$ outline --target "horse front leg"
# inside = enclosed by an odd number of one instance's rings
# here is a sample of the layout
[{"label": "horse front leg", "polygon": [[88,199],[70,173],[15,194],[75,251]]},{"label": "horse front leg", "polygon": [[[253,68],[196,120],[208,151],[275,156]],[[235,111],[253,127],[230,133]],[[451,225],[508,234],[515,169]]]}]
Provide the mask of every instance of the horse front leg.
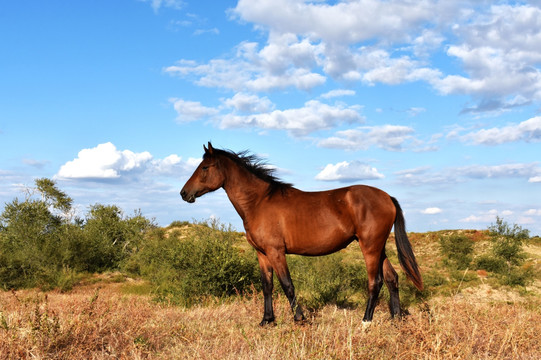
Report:
[{"label": "horse front leg", "polygon": [[290,304],[292,311],[294,314],[294,319],[296,322],[305,320],[305,318],[301,308],[298,303],[296,298],[295,291],[286,260],[285,253],[278,251],[271,251],[267,255],[278,277],[279,281],[286,296]]},{"label": "horse front leg", "polygon": [[260,326],[263,326],[274,323],[275,319],[273,309],[272,299],[273,285],[273,269],[266,255],[260,252],[257,252],[261,276],[262,286],[264,298],[264,314]]}]

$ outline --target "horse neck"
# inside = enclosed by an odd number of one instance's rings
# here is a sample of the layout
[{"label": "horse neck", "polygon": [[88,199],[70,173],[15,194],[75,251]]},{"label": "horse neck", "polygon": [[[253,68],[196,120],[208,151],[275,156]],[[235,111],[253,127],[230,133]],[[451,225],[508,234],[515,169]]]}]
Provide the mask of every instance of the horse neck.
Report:
[{"label": "horse neck", "polygon": [[223,187],[234,207],[244,221],[245,221],[256,205],[266,196],[269,184],[256,176],[248,170],[229,159],[227,159],[227,166],[224,166],[226,180],[224,183]]}]

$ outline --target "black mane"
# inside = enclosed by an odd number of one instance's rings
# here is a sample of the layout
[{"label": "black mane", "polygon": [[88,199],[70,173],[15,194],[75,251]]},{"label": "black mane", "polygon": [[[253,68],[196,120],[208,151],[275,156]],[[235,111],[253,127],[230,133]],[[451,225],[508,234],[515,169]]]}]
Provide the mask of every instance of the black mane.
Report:
[{"label": "black mane", "polygon": [[[272,196],[279,190],[283,195],[286,190],[292,188],[292,184],[284,182],[279,179],[274,175],[275,169],[269,167],[267,163],[259,157],[253,154],[250,154],[247,150],[236,153],[230,150],[213,149],[214,154],[224,156],[230,159],[240,166],[243,167],[260,179],[263,180],[269,184],[267,192],[267,196]],[[206,153],[205,156],[209,156]]]}]

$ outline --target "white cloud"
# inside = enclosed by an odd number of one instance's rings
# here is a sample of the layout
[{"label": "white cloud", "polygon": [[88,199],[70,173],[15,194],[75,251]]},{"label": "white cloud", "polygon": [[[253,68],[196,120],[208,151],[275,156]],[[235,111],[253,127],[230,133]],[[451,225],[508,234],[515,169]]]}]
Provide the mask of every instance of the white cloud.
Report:
[{"label": "white cloud", "polygon": [[497,165],[475,165],[457,168],[455,170],[455,174],[471,178],[515,178],[530,177],[541,172],[539,165],[536,161],[535,163],[517,163]]},{"label": "white cloud", "polygon": [[541,176],[533,176],[529,178],[528,182],[535,183],[541,183]]},{"label": "white cloud", "polygon": [[383,174],[379,173],[377,169],[359,161],[354,161],[350,162],[344,161],[336,164],[328,164],[320,173],[316,175],[315,179],[326,181],[340,181],[344,182],[364,180],[371,180],[384,178]]},{"label": "white cloud", "polygon": [[[429,167],[422,167],[395,172],[397,180],[402,184],[410,186],[434,185],[436,186],[447,185],[451,183],[463,182],[467,179],[525,179],[529,178],[530,183],[535,178],[537,174],[541,174],[541,168],[537,162],[531,163],[517,163],[494,165],[473,165],[461,167],[452,167],[444,169],[440,171],[434,171]],[[541,182],[541,176],[539,178]]]},{"label": "white cloud", "polygon": [[303,136],[315,131],[330,128],[342,123],[351,123],[363,121],[363,118],[359,113],[359,106],[330,105],[324,104],[316,100],[312,100],[305,103],[304,107],[295,109],[277,110],[267,113],[263,113],[251,115],[242,115],[230,114],[223,116],[220,124],[222,128],[255,127],[263,129],[273,129],[286,130],[291,134],[295,136]]},{"label": "white cloud", "polygon": [[206,34],[210,34],[219,35],[219,29],[215,28],[212,28],[208,29],[199,29],[195,30],[193,34],[197,36]]},{"label": "white cloud", "polygon": [[439,186],[448,184],[457,181],[456,177],[449,176],[445,171],[441,172],[432,172],[430,167],[425,166],[421,167],[399,171],[395,173],[398,182],[402,184],[414,187],[429,185]]},{"label": "white cloud", "polygon": [[525,210],[524,215],[538,216],[541,216],[541,209],[530,209],[526,211]]},{"label": "white cloud", "polygon": [[488,211],[480,213],[476,215],[471,215],[465,218],[459,220],[460,222],[473,223],[481,223],[492,222],[496,220],[496,217],[500,217],[509,216],[513,214],[513,212],[509,210],[500,211],[496,209],[493,209]]},{"label": "white cloud", "polygon": [[520,123],[497,128],[483,129],[461,136],[460,139],[464,141],[468,141],[475,144],[492,145],[497,145],[510,142],[522,141],[529,142],[537,142],[541,141],[541,116],[536,116]]},{"label": "white cloud", "polygon": [[[425,1],[415,2],[391,0],[384,2],[373,0],[356,0],[344,2],[339,2],[333,5],[316,2],[308,2],[301,0],[262,0],[258,1],[244,0],[239,0],[233,12],[242,19],[282,33],[295,33],[317,38],[333,43],[355,43],[379,37],[384,37],[396,40],[404,40],[410,31],[417,28],[421,23],[430,22],[441,13],[437,10],[440,5]],[[448,13],[452,9],[447,7]]]},{"label": "white cloud", "polygon": [[328,148],[337,148],[351,150],[369,149],[373,145],[387,150],[398,151],[402,150],[403,146],[406,142],[415,140],[413,136],[414,131],[411,127],[395,125],[384,125],[380,126],[360,127],[356,129],[345,130],[336,132],[335,136],[325,139],[319,141],[318,146]]},{"label": "white cloud", "polygon": [[[538,50],[541,46],[541,8],[529,5],[494,5],[489,8],[488,12],[476,12],[469,22],[455,25],[454,30],[462,42],[448,47],[447,54],[462,61],[466,75],[449,75],[438,79],[434,78],[431,83],[443,94],[457,93],[474,95],[494,99],[484,104],[496,108],[505,108],[528,103],[529,100],[541,100],[541,73],[539,66],[541,59],[541,54]],[[483,111],[482,107],[473,110]],[[517,103],[517,98],[522,100]]]},{"label": "white cloud", "polygon": [[171,174],[176,171],[180,172],[184,169],[188,169],[193,166],[189,163],[183,163],[178,155],[173,154],[168,156],[163,159],[153,159],[153,156],[148,152],[135,153],[129,150],[118,150],[114,144],[108,143],[100,144],[93,148],[84,149],[79,152],[77,158],[62,165],[55,177],[59,179],[77,179],[100,180],[116,180],[130,176],[137,176],[144,173],[160,174],[162,175]]},{"label": "white cloud", "polygon": [[[297,0],[275,0],[245,1],[241,0],[230,13],[242,21],[252,22],[257,29],[263,29],[268,35],[266,45],[259,50],[259,44],[254,42],[243,42],[238,45],[235,54],[227,58],[214,59],[203,65],[183,59],[176,65],[165,68],[166,72],[184,77],[196,76],[195,82],[202,86],[229,88],[238,91],[267,91],[292,87],[303,90],[309,90],[324,83],[327,74],[335,78],[350,81],[363,81],[369,84],[381,83],[396,84],[406,81],[431,80],[441,78],[441,73],[426,66],[424,61],[418,61],[413,57],[436,47],[444,39],[434,30],[425,30],[424,25],[434,23],[443,18],[439,14],[456,14],[459,7],[454,5],[426,2],[405,2],[401,0],[392,0],[384,3],[374,0],[359,0],[330,4]],[[403,49],[413,55],[393,55],[385,49],[394,42],[411,44]],[[360,45],[365,41],[373,41],[373,46]]]},{"label": "white cloud", "polygon": [[[469,113],[497,114],[541,100],[541,54],[537,49],[541,48],[541,9],[529,4],[493,5],[468,1],[418,1],[390,0],[385,2],[374,0],[354,0],[329,3],[320,1],[288,0],[240,0],[230,12],[233,18],[253,24],[255,29],[264,31],[267,37],[265,46],[255,42],[243,42],[238,45],[234,54],[200,63],[184,59],[164,70],[168,73],[193,79],[200,86],[224,88],[240,92],[261,92],[292,87],[306,91],[325,84],[328,76],[348,82],[362,82],[369,85],[380,83],[395,85],[407,82],[425,81],[443,94],[471,94],[479,103],[463,110]],[[431,54],[443,50],[448,58],[457,59],[461,68],[453,73],[445,73],[433,64]],[[331,91],[321,98],[337,96]]]},{"label": "white cloud", "polygon": [[244,93],[236,93],[233,97],[228,99],[224,100],[224,104],[228,107],[234,108],[237,111],[244,113],[262,113],[270,111],[274,108],[274,104],[266,97],[261,98],[256,95],[252,94]]},{"label": "white cloud", "polygon": [[194,75],[197,77],[196,84],[208,87],[214,87],[231,89],[235,91],[253,91],[258,92],[293,87],[303,90],[309,90],[326,82],[326,76],[310,70],[318,61],[320,46],[311,44],[306,38],[299,41],[295,35],[287,34],[283,36],[274,36],[269,38],[270,43],[258,52],[258,44],[253,42],[243,42],[237,46],[235,55],[230,58],[220,59],[214,59],[205,64],[199,64],[190,60],[181,60],[175,65],[167,67],[163,70],[172,75],[187,77]]},{"label": "white cloud", "polygon": [[421,211],[422,214],[431,215],[433,215],[438,214],[442,212],[442,209],[441,209],[437,207],[430,207]]},{"label": "white cloud", "polygon": [[347,96],[351,96],[355,95],[355,91],[353,90],[339,89],[335,89],[321,95],[320,97],[323,98],[327,99],[337,97]]},{"label": "white cloud", "polygon": [[177,121],[182,122],[186,122],[195,121],[206,117],[211,116],[218,114],[219,110],[217,109],[203,106],[200,102],[188,101],[181,99],[175,98],[171,98],[169,101],[172,103],[178,115],[177,117]]},{"label": "white cloud", "polygon": [[148,152],[136,153],[128,150],[120,151],[111,143],[107,143],[101,144],[94,148],[81,150],[78,154],[77,158],[64,164],[60,169],[57,175],[60,178],[69,179],[91,178],[98,179],[115,179],[120,177],[120,173],[132,171],[142,168],[148,162],[153,158]]},{"label": "white cloud", "polygon": [[166,7],[175,9],[179,10],[180,9],[184,6],[185,2],[182,0],[138,0],[140,1],[147,2],[151,3],[151,6],[156,13],[161,7]]},{"label": "white cloud", "polygon": [[409,115],[409,116],[413,117],[417,116],[422,113],[426,111],[426,109],[422,107],[411,107],[406,111]]},{"label": "white cloud", "polygon": [[440,71],[423,67],[421,62],[413,59],[409,56],[392,57],[390,53],[382,49],[377,48],[375,49],[364,49],[357,57],[357,68],[365,71],[361,78],[365,82],[370,85],[374,85],[380,83],[391,85],[395,85],[406,82],[411,82],[421,80],[432,80],[440,76]]}]

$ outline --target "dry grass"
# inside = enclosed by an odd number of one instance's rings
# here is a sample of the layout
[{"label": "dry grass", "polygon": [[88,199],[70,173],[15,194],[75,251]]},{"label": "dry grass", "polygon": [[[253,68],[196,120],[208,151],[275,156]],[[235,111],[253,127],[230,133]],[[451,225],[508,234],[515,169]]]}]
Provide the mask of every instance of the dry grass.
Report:
[{"label": "dry grass", "polygon": [[343,310],[330,305],[311,315],[310,322],[304,325],[294,325],[285,297],[277,296],[276,302],[277,326],[261,328],[257,325],[262,314],[262,298],[260,294],[240,298],[233,302],[189,309],[155,304],[148,296],[126,294],[122,290],[128,283],[104,283],[77,287],[70,293],[26,291],[0,293],[0,359],[245,359],[517,359],[541,359],[541,344],[538,340],[541,332],[541,305],[538,297],[522,298],[515,302],[514,298],[492,296],[496,290],[463,292],[453,297],[436,298],[421,306],[410,308],[411,314],[406,321],[390,321],[386,304],[379,304],[373,322],[367,329],[361,323],[364,309]]}]

